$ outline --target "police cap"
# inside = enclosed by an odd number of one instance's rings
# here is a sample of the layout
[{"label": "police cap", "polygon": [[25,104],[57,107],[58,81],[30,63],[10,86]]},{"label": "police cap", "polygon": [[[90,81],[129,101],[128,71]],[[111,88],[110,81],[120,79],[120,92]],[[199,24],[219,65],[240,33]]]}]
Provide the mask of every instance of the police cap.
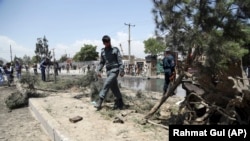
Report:
[{"label": "police cap", "polygon": [[111,39],[110,38],[108,35],[104,35],[102,39],[103,42],[110,42]]}]

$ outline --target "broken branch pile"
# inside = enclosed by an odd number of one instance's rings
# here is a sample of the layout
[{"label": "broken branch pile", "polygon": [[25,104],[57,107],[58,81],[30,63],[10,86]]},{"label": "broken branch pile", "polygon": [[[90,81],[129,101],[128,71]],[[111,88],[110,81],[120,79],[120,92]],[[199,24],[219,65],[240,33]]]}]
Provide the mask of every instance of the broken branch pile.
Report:
[{"label": "broken branch pile", "polygon": [[222,124],[226,125],[249,124],[250,122],[250,109],[249,111],[250,105],[250,90],[237,78],[228,77],[228,79],[232,80],[234,83],[233,89],[234,87],[238,91],[231,91],[231,93],[227,93],[216,91],[205,91],[200,85],[194,84],[190,82],[183,82],[182,86],[186,91],[186,97],[184,101],[181,105],[180,111],[185,115],[185,119],[182,124],[196,124],[201,125]]}]

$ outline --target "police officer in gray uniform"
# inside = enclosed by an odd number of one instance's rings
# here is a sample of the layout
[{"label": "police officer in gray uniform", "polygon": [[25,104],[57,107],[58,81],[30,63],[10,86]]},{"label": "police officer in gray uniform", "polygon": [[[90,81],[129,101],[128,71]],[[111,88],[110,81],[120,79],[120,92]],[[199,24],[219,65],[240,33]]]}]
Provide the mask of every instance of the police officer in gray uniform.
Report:
[{"label": "police officer in gray uniform", "polygon": [[95,105],[98,111],[99,109],[100,111],[102,103],[106,96],[110,88],[113,93],[115,97],[115,101],[113,109],[122,109],[124,105],[122,97],[118,84],[117,78],[120,73],[121,78],[122,77],[123,77],[125,73],[124,70],[124,66],[122,61],[122,57],[118,48],[111,45],[111,40],[109,36],[108,35],[104,35],[102,39],[103,43],[105,46],[103,49],[102,47],[100,61],[98,69],[98,76],[101,77],[101,72],[104,65],[106,65],[106,69],[107,77],[102,88],[102,89],[99,94],[99,98]]}]

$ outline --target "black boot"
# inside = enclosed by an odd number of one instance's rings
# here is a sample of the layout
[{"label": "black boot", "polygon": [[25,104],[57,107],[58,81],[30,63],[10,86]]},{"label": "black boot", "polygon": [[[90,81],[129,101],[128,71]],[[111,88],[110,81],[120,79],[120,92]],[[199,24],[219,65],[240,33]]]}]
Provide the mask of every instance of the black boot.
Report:
[{"label": "black boot", "polygon": [[122,110],[124,105],[123,100],[121,99],[116,99],[114,105],[113,110],[119,109]]},{"label": "black boot", "polygon": [[102,109],[101,108],[101,106],[103,102],[103,98],[99,98],[97,102],[95,103],[94,107],[98,110]]}]

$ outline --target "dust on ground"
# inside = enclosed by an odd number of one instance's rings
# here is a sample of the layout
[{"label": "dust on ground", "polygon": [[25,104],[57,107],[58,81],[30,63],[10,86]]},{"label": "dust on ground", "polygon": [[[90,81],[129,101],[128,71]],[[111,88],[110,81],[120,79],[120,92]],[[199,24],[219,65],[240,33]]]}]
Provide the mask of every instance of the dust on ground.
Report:
[{"label": "dust on ground", "polygon": [[[96,111],[92,104],[87,89],[83,92],[80,88],[72,87],[63,92],[63,91],[53,93],[52,91],[49,97],[41,98],[36,98],[41,100],[42,105],[52,117],[77,139],[80,140],[84,139],[91,140],[114,141],[118,140],[125,141],[133,140],[144,141],[148,141],[153,140],[157,141],[168,140],[168,130],[164,128],[147,123],[143,121],[144,114],[140,113],[135,107],[144,103],[143,99],[137,104],[134,99],[126,100],[124,104],[129,105],[126,109],[114,111],[110,110],[113,103],[104,103],[104,108],[100,111]],[[16,109],[11,112],[7,109],[4,103],[4,99],[13,92],[15,91],[15,86],[11,87],[0,87],[1,108],[0,121],[0,140],[9,141],[49,141],[47,134],[42,129],[40,124],[31,114],[27,107]],[[174,95],[168,99],[162,107],[159,113],[163,118],[169,117],[172,112],[171,110],[177,110],[172,108],[177,102],[183,99]],[[161,97],[161,93],[151,92],[143,92],[143,94],[148,96],[152,103],[157,103]],[[122,94],[126,95],[134,96],[138,93],[134,90],[130,90],[126,88],[121,88]],[[84,118],[76,123],[71,123],[68,119],[75,116],[80,116]],[[83,94],[83,97],[75,99],[75,95]],[[117,118],[123,121],[122,123],[116,121]],[[54,82],[45,82],[49,84]],[[169,123],[165,123],[166,127]]]},{"label": "dust on ground", "polygon": [[[136,107],[137,106],[134,102],[130,103],[134,99],[126,100],[124,104],[128,106],[123,110],[112,110],[113,102],[105,102],[102,109],[98,111],[94,108],[89,96],[85,95],[89,93],[87,89],[82,93],[74,87],[71,92],[65,93],[55,93],[49,97],[36,99],[45,110],[60,124],[62,128],[66,131],[76,140],[85,140],[108,141],[132,141],[136,140],[141,141],[157,141],[168,140],[168,130],[159,126],[153,125],[144,121],[144,114],[140,113]],[[176,106],[176,102],[182,100],[180,97],[174,96],[170,98],[168,102],[162,106],[161,115],[165,117],[171,116],[170,115],[172,107]],[[121,88],[121,92],[127,96],[130,95],[132,99],[137,93],[136,91],[125,88]],[[156,103],[160,97],[159,93],[147,92],[146,94],[149,96],[153,103]],[[77,116],[82,117],[82,120],[75,123],[70,122],[70,118],[76,117]],[[157,123],[163,120],[153,120]],[[141,102],[136,104],[143,104],[144,101]],[[82,97],[78,98],[80,94]]]},{"label": "dust on ground", "polygon": [[31,114],[28,107],[21,108],[10,111],[6,106],[4,101],[6,97],[16,90],[15,85],[10,86],[12,87],[4,86],[0,86],[0,141],[50,141],[50,140],[47,135],[42,129],[40,124]]}]

